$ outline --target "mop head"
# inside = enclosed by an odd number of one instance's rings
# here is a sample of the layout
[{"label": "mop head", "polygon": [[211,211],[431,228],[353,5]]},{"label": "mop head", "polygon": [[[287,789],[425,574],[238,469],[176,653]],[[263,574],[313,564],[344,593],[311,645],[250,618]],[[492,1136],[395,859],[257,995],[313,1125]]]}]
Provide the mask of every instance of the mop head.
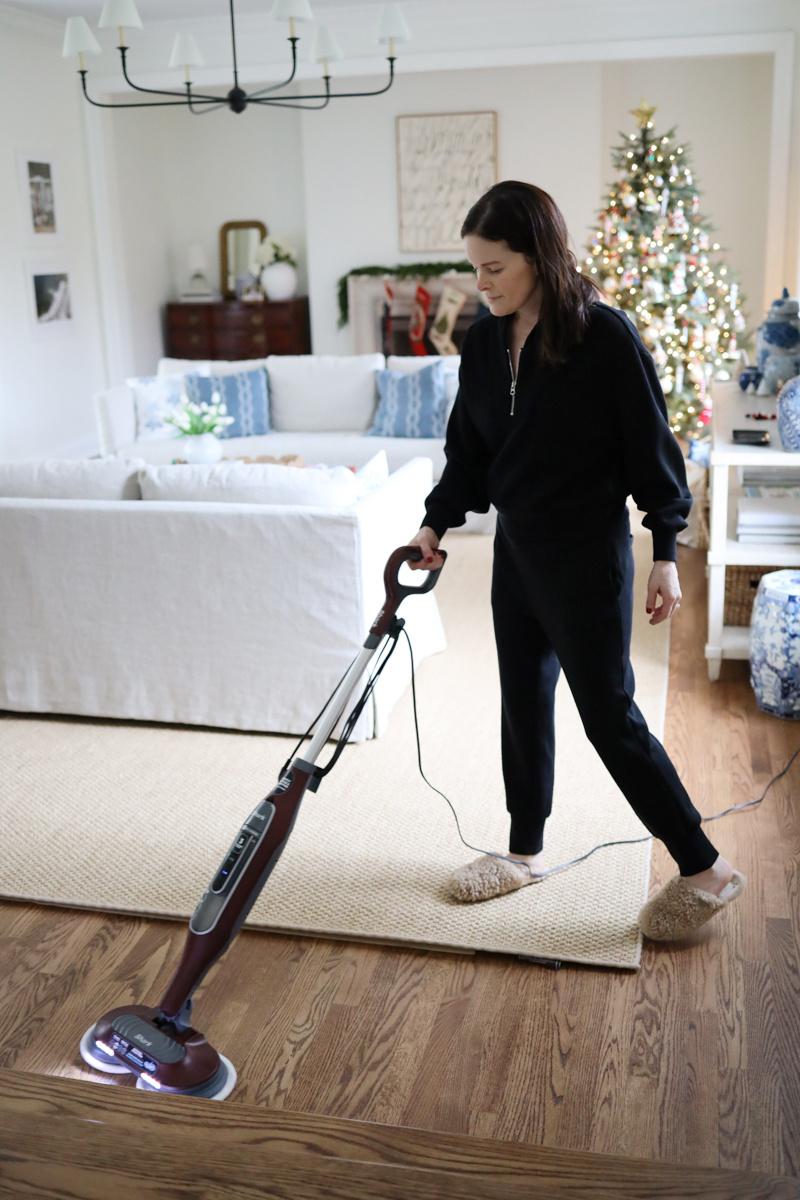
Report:
[{"label": "mop head", "polygon": [[532,876],[527,866],[523,864],[517,865],[507,860],[485,854],[473,862],[455,870],[448,881],[447,890],[449,898],[461,903],[470,903],[487,900],[516,890],[536,881],[536,877]]}]

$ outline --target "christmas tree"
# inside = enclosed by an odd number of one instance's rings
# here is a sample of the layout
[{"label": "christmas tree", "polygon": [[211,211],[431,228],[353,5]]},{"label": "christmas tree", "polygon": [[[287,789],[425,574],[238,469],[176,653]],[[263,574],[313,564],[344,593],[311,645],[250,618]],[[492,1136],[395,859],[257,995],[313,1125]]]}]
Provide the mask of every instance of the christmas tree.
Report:
[{"label": "christmas tree", "polygon": [[678,141],[674,127],[661,137],[655,133],[652,117],[656,110],[643,100],[639,108],[631,111],[639,129],[612,151],[612,162],[622,177],[610,190],[589,244],[584,271],[598,278],[608,301],[630,314],[655,362],[666,398],[671,428],[680,437],[703,437],[710,419],[710,381],[730,378],[739,353],[737,337],[745,328],[738,285],[728,270],[720,245],[712,240],[713,225],[699,213],[699,192],[693,177],[687,145]]}]

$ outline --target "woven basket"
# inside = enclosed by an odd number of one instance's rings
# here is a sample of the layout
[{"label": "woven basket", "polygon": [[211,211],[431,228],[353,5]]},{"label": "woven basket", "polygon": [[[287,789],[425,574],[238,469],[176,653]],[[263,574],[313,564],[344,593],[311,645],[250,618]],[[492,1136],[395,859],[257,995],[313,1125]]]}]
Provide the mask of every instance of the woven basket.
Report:
[{"label": "woven basket", "polygon": [[723,624],[733,626],[749,626],[753,604],[760,579],[764,575],[780,569],[779,567],[767,566],[726,565],[725,574],[725,599]]}]

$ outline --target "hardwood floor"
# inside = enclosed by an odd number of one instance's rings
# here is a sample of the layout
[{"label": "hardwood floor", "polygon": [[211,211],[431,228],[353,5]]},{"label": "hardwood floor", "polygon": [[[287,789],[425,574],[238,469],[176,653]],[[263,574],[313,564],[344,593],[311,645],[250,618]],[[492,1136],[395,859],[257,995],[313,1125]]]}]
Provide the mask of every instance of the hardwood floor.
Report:
[{"label": "hardwood floor", "polygon": [[[241,1081],[225,1108],[257,1106],[576,1151],[789,1176],[800,1175],[800,758],[788,776],[774,785],[760,809],[728,817],[708,829],[716,845],[750,880],[744,898],[681,947],[647,945],[639,974],[567,966],[557,972],[500,956],[463,956],[249,932],[242,934],[198,995],[198,1022],[211,1041],[235,1062]],[[81,1033],[104,1009],[128,1001],[153,1002],[174,967],[184,933],[181,924],[4,903],[0,906],[0,1067],[130,1088],[131,1080],[106,1079],[83,1068],[76,1049]],[[758,712],[743,663],[725,663],[720,683],[709,684],[703,654],[705,624],[703,554],[680,548],[680,566],[685,599],[673,629],[665,743],[699,808],[707,815],[757,796],[800,744],[800,726]],[[655,847],[653,887],[675,871],[667,854]]]}]

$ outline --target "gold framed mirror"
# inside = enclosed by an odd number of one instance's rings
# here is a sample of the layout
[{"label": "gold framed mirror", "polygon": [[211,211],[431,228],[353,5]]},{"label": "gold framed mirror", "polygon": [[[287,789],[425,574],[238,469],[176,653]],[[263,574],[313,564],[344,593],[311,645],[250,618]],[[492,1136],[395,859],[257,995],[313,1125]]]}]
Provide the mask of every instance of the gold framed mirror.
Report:
[{"label": "gold framed mirror", "polygon": [[235,299],[235,283],[237,278],[247,272],[259,276],[260,267],[255,260],[255,253],[262,240],[267,236],[267,227],[262,221],[233,221],[222,225],[220,232],[220,278],[222,294],[225,299]]}]

